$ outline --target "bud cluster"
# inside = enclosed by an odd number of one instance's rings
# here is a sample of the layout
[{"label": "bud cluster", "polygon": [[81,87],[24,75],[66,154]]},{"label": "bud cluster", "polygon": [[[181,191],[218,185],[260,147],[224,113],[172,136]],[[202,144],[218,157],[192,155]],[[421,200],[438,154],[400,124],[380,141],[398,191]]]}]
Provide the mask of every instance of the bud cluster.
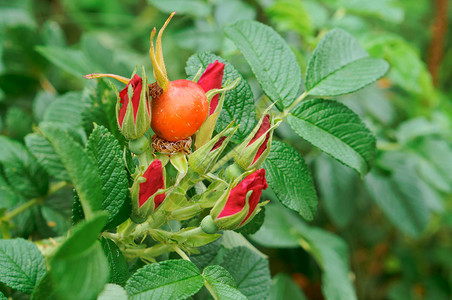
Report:
[{"label": "bud cluster", "polygon": [[[167,243],[182,243],[187,249],[194,245],[202,245],[217,237],[216,232],[220,230],[232,230],[243,226],[250,222],[267,202],[260,202],[262,193],[267,187],[264,169],[260,168],[270,151],[273,131],[282,121],[273,117],[269,109],[265,111],[254,129],[240,145],[232,145],[231,140],[240,124],[233,123],[221,130],[217,130],[216,124],[224,106],[229,105],[225,101],[225,93],[238,85],[239,79],[224,79],[225,64],[218,61],[212,63],[187,86],[196,85],[203,93],[208,102],[207,116],[203,117],[195,133],[184,139],[165,139],[154,130],[157,135],[152,138],[154,101],[162,101],[175,85],[168,79],[161,51],[161,34],[168,23],[172,15],[157,36],[157,48],[153,47],[154,30],[151,36],[151,55],[156,83],[148,84],[146,73],[142,67],[141,77],[134,72],[130,79],[110,74],[89,74],[87,78],[111,77],[127,84],[119,93],[115,88],[117,98],[116,113],[118,126],[123,136],[128,140],[129,150],[137,166],[131,175],[132,183],[131,190],[132,211],[128,225],[121,225],[118,230],[126,231],[134,237],[150,234],[157,240]],[[175,234],[158,229],[170,220],[189,220],[190,224],[199,225],[198,230],[186,228]],[[171,123],[158,124],[159,131],[163,128],[180,128]],[[189,123],[188,118],[179,121]],[[202,220],[196,217],[203,215]]]}]

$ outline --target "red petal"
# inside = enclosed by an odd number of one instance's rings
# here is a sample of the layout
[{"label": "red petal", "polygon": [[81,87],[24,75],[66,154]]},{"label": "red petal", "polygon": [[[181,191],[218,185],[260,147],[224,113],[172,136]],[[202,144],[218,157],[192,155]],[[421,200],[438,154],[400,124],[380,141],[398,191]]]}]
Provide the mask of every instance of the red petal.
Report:
[{"label": "red petal", "polygon": [[[216,60],[214,63],[209,64],[204,72],[199,79],[198,84],[203,88],[205,92],[207,92],[212,89],[220,89],[222,84],[223,77],[225,64],[221,63]],[[209,115],[211,115],[215,110],[218,104],[219,95],[217,93],[212,99],[210,103],[210,110]]]},{"label": "red petal", "polygon": [[266,132],[270,129],[270,118],[269,114],[268,114],[264,116],[264,117],[260,127],[253,138],[251,140],[247,146],[251,145],[253,143],[258,139]]},{"label": "red petal", "polygon": [[263,135],[266,131],[267,133],[264,142],[261,144],[253,160],[253,164],[258,159],[265,150],[267,148],[267,144],[270,137],[270,132],[267,132],[270,129],[270,117],[268,113],[267,115],[265,115],[261,125],[259,129],[255,135],[251,140],[248,145],[249,146],[250,145]]},{"label": "red petal", "polygon": [[222,136],[214,145],[210,151],[211,152],[220,147],[226,138],[225,136]]},{"label": "red petal", "polygon": [[[147,182],[140,183],[139,188],[139,208],[153,195],[160,189],[164,189],[164,180],[163,175],[162,164],[160,160],[156,159],[149,166],[143,175]],[[154,199],[154,209],[156,209],[163,201],[165,197],[165,193],[157,195]]]},{"label": "red petal", "polygon": [[265,177],[265,169],[260,169],[247,176],[235,187],[231,191],[229,195],[225,206],[221,212],[218,217],[219,218],[230,216],[240,212],[244,207],[246,203],[246,194],[250,191],[254,191],[251,195],[249,200],[249,204],[250,208],[246,217],[242,222],[246,221],[251,214],[256,208],[263,190],[267,188],[267,183]]},{"label": "red petal", "polygon": [[132,84],[133,92],[132,102],[134,115],[134,119],[136,122],[136,117],[139,105],[142,88],[142,81],[141,77],[136,74],[134,76],[126,86],[124,89],[119,92],[120,102],[121,105],[118,118],[119,118],[119,124],[122,126],[123,121],[126,113],[129,101],[128,92],[128,88],[130,84]]}]

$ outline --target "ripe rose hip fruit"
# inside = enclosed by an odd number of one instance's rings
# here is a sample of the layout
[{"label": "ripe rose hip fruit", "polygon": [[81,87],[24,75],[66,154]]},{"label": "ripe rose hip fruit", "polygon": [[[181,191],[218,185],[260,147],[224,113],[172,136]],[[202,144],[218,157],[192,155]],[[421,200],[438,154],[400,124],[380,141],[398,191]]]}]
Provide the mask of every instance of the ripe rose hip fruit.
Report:
[{"label": "ripe rose hip fruit", "polygon": [[154,71],[154,76],[158,85],[163,91],[160,93],[153,93],[151,104],[151,127],[157,136],[171,142],[182,140],[187,138],[196,133],[207,117],[209,108],[209,103],[203,88],[196,83],[188,80],[181,80],[169,81],[164,63],[161,39],[164,30],[175,13],[172,13],[159,32],[156,41],[155,49],[153,41],[156,34],[156,29],[154,28],[151,34],[151,47],[149,51]]},{"label": "ripe rose hip fruit", "polygon": [[209,104],[204,90],[196,83],[189,80],[182,79],[169,82],[161,95],[152,99],[151,106],[152,117],[151,120],[151,128],[158,136],[168,141],[175,141],[185,139],[194,134],[201,126],[208,114]]}]

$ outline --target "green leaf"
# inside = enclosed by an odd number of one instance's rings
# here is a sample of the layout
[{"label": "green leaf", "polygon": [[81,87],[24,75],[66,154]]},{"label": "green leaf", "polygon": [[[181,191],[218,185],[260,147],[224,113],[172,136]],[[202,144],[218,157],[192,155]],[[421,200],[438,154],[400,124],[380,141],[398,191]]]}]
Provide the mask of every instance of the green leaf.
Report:
[{"label": "green leaf", "polygon": [[102,126],[96,126],[90,136],[86,147],[86,151],[97,165],[98,171],[102,184],[102,190],[104,197],[102,204],[102,209],[110,212],[110,217],[105,228],[114,228],[126,220],[130,214],[130,201],[126,201],[129,193],[127,174],[122,156],[123,155],[118,142],[108,130]]},{"label": "green leaf", "polygon": [[39,46],[35,48],[38,52],[58,67],[66,71],[79,78],[84,75],[92,73],[91,64],[90,60],[86,56],[83,52],[79,50],[75,50],[63,47],[51,46]]},{"label": "green leaf", "polygon": [[229,272],[236,281],[238,290],[251,300],[264,299],[269,295],[271,280],[268,260],[246,247],[239,247],[233,248],[225,254],[221,266],[228,270]]},{"label": "green leaf", "polygon": [[428,139],[417,145],[419,149],[420,154],[432,164],[443,179],[448,182],[450,190],[452,188],[452,176],[451,172],[452,168],[452,147],[445,140],[435,139]]},{"label": "green leaf", "polygon": [[177,11],[177,13],[190,15],[196,17],[206,17],[210,15],[210,11],[211,9],[209,4],[204,1],[200,0],[166,0],[163,2],[159,0],[147,0],[148,3],[154,6],[163,12],[168,13],[172,12]]},{"label": "green leaf", "polygon": [[37,160],[38,162],[47,172],[58,180],[67,181],[69,180],[69,175],[66,170],[60,159],[51,145],[50,142],[41,135],[36,133],[31,133],[33,134],[28,134],[25,138],[25,142],[27,147]]},{"label": "green leaf", "polygon": [[308,300],[302,291],[289,276],[283,273],[279,273],[273,278],[269,300],[289,299],[294,300]]},{"label": "green leaf", "polygon": [[358,175],[351,169],[341,164],[328,156],[323,154],[318,157],[315,162],[315,175],[321,197],[322,203],[327,213],[333,222],[341,228],[345,227],[352,221],[357,209],[356,199],[359,192],[360,183]]},{"label": "green leaf", "polygon": [[229,300],[243,299],[247,299],[241,292],[236,289],[236,284],[234,279],[228,271],[222,267],[217,265],[206,267],[203,272],[203,276],[205,281],[205,285],[214,298],[214,299]]},{"label": "green leaf", "polygon": [[97,299],[98,300],[127,300],[129,299],[127,293],[124,289],[124,288],[118,285],[114,284],[107,284],[104,289],[99,295]]},{"label": "green leaf", "polygon": [[259,22],[248,20],[243,20],[225,28],[225,33],[238,47],[251,67],[262,88],[266,94],[276,105],[279,110],[290,105],[298,95],[302,86],[302,79],[301,70],[294,54],[283,38],[270,27]]},{"label": "green leaf", "polygon": [[391,177],[386,177],[381,175],[376,172],[371,172],[365,179],[366,187],[371,197],[382,210],[391,222],[399,229],[405,233],[415,237],[419,236],[426,227],[430,219],[430,211],[426,201],[422,198],[422,193],[417,182],[414,169],[398,168]]},{"label": "green leaf", "polygon": [[13,1],[15,2],[6,1],[2,2],[0,5],[0,28],[4,29],[5,27],[22,26],[36,27],[36,23],[33,17],[32,10],[32,1]]},{"label": "green leaf", "polygon": [[20,196],[16,193],[8,183],[2,174],[0,172],[0,199],[3,201],[0,201],[0,215],[2,211],[2,209],[7,209],[11,208],[17,204],[20,200]]},{"label": "green leaf", "polygon": [[1,291],[0,294],[0,300],[8,300],[8,297],[7,299],[5,295],[4,297],[4,295]]},{"label": "green leaf", "polygon": [[22,140],[27,133],[31,132],[32,126],[32,120],[29,114],[25,113],[25,111],[20,108],[16,107],[12,107],[6,112],[5,123],[9,137],[18,140]]},{"label": "green leaf", "polygon": [[129,273],[127,264],[125,259],[122,253],[117,246],[112,240],[103,238],[102,237],[101,242],[105,254],[108,260],[110,268],[110,278],[109,282],[117,284],[123,286],[129,277]]},{"label": "green leaf", "polygon": [[191,262],[183,260],[169,260],[144,266],[131,276],[127,283],[126,288],[131,300],[163,299],[184,299],[198,292],[202,287],[204,282],[198,268]]},{"label": "green leaf", "polygon": [[38,164],[33,156],[27,151],[23,145],[4,136],[0,136],[0,163],[3,167],[3,171],[11,186],[15,190],[23,196],[27,198],[36,198],[45,195],[48,189],[48,176],[42,167]]},{"label": "green leaf", "polygon": [[227,249],[232,249],[238,247],[245,247],[247,248],[259,256],[263,258],[267,258],[267,256],[260,251],[252,244],[241,234],[234,231],[228,230],[227,230],[223,232],[222,241],[222,246]]},{"label": "green leaf", "polygon": [[213,261],[218,252],[221,247],[222,238],[219,238],[214,241],[198,248],[199,252],[198,254],[194,254],[190,256],[190,260],[200,269],[202,270],[203,269]]},{"label": "green leaf", "polygon": [[93,216],[91,220],[79,224],[74,227],[69,238],[62,244],[55,254],[50,262],[51,269],[50,274],[57,293],[61,298],[69,300],[76,299],[93,299],[101,292],[108,280],[109,276],[109,272],[108,261],[97,238],[102,229],[105,225],[108,217],[104,212]]},{"label": "green leaf", "polygon": [[90,157],[79,144],[74,141],[65,131],[51,124],[44,124],[40,129],[45,137],[49,140],[55,151],[60,158],[68,173],[80,198],[81,203],[85,214],[88,219],[92,217],[93,211],[100,210],[104,198],[102,192],[102,183],[95,164]]},{"label": "green leaf", "polygon": [[37,282],[43,277],[46,272],[46,264],[44,258],[39,250],[32,242],[21,239],[13,239],[11,240],[0,240],[0,269],[2,270],[0,273],[0,281],[12,288],[28,294],[31,293]]},{"label": "green leaf", "polygon": [[91,132],[94,127],[94,123],[105,126],[118,140],[122,146],[125,144],[125,138],[120,132],[116,118],[116,105],[117,99],[110,85],[104,80],[100,79],[95,81],[96,85],[89,85],[85,87],[83,94],[89,107],[83,110],[82,115],[83,126],[87,132]]},{"label": "green leaf", "polygon": [[255,123],[254,97],[251,88],[247,82],[230,63],[226,62],[224,59],[209,52],[203,52],[205,53],[196,54],[190,57],[187,62],[186,71],[189,78],[193,78],[201,67],[203,72],[211,62],[212,64],[216,60],[225,64],[223,80],[223,85],[228,79],[232,81],[239,77],[242,78],[236,88],[226,92],[223,108],[217,123],[216,130],[220,131],[227,127],[233,120],[239,127],[233,139],[234,142],[240,142],[253,130]]},{"label": "green leaf", "polygon": [[[255,7],[248,3],[238,0],[231,0],[226,2],[223,1],[216,3],[215,7],[214,16],[216,23],[221,28],[228,24],[232,24],[238,21],[243,20],[251,20],[256,19],[257,12]],[[220,35],[223,36],[223,34]]]},{"label": "green leaf", "polygon": [[34,288],[31,296],[31,300],[53,300],[58,299],[56,294],[54,288],[50,274],[50,272],[47,272],[42,278],[39,282],[37,286]]},{"label": "green leaf", "polygon": [[247,235],[256,233],[259,230],[263,223],[265,218],[265,207],[262,207],[261,211],[256,215],[253,218],[249,223],[244,226],[237,229],[235,231],[241,234]]},{"label": "green leaf", "polygon": [[42,121],[44,116],[45,112],[50,104],[57,99],[55,94],[53,93],[48,92],[44,91],[39,91],[33,101],[33,115],[36,121]]},{"label": "green leaf", "polygon": [[381,77],[388,71],[389,67],[388,63],[381,59],[370,58],[367,52],[360,46],[358,41],[348,33],[340,29],[333,29],[327,33],[319,43],[313,53],[308,63],[306,74],[306,92],[308,95],[323,96],[335,96],[350,93],[358,90],[374,82]]},{"label": "green leaf", "polygon": [[317,196],[310,172],[303,158],[298,151],[282,142],[278,141],[272,141],[271,150],[269,155],[263,165],[267,172],[266,177],[270,186],[280,201],[287,207],[297,212],[307,220],[313,220],[317,206]]},{"label": "green leaf", "polygon": [[83,119],[82,115],[84,111],[88,108],[88,103],[86,98],[79,92],[69,92],[57,98],[57,100],[52,102],[48,107],[44,114],[43,119],[44,122],[54,123],[58,123],[59,126],[72,131],[79,133],[79,135],[84,136],[83,127]]},{"label": "green leaf", "polygon": [[[349,267],[348,259],[349,255],[346,243],[338,237],[333,234],[318,228],[310,227],[298,216],[287,210],[283,207],[274,203],[270,203],[267,207],[267,217],[261,230],[251,238],[261,245],[269,247],[279,247],[294,246],[296,242],[314,257],[322,270],[322,291],[326,299],[331,300],[350,300],[357,299],[353,284],[349,278]],[[284,233],[284,240],[279,236]]]},{"label": "green leaf", "polygon": [[365,17],[371,17],[373,16],[390,22],[399,23],[404,20],[404,11],[402,7],[396,1],[390,0],[371,1],[363,0],[339,0],[332,3],[336,9],[340,9],[341,8],[346,10],[353,14],[361,15]]},{"label": "green leaf", "polygon": [[358,171],[361,175],[365,175],[369,170],[371,162],[375,156],[376,152],[376,145],[375,138],[356,114],[344,105],[336,101],[320,99],[312,99],[304,102],[293,111],[288,117],[288,121],[293,130],[304,139],[344,164]]}]

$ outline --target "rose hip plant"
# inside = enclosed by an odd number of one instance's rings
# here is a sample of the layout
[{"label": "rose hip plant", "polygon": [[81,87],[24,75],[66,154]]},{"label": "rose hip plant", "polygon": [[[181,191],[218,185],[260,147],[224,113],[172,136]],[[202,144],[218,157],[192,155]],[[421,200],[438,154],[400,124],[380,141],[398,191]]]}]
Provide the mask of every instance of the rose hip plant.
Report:
[{"label": "rose hip plant", "polygon": [[[187,79],[171,80],[165,65],[162,38],[174,12],[159,31],[154,28],[150,36],[150,55],[154,76],[138,66],[129,78],[113,74],[93,73],[85,76],[89,80],[83,94],[69,94],[64,100],[53,102],[34,132],[25,137],[26,147],[6,137],[0,137],[0,162],[2,170],[0,195],[7,200],[20,196],[17,207],[1,206],[0,274],[1,290],[9,296],[18,291],[35,299],[202,299],[212,297],[216,299],[277,299],[279,293],[273,289],[267,258],[244,237],[254,234],[256,240],[265,240],[265,230],[258,231],[265,219],[265,206],[270,202],[261,195],[269,186],[283,206],[271,202],[272,213],[280,215],[280,224],[272,224],[278,234],[272,236],[284,242],[290,229],[321,266],[325,282],[323,293],[332,300],[337,294],[352,300],[356,297],[348,266],[347,250],[335,237],[311,227],[299,219],[296,214],[309,221],[314,219],[317,207],[317,196],[310,172],[302,156],[292,146],[273,138],[274,130],[281,126],[289,126],[303,139],[363,176],[369,171],[376,152],[374,136],[353,111],[331,97],[355,92],[379,79],[388,71],[388,65],[384,60],[372,58],[351,35],[340,29],[334,29],[325,34],[310,57],[304,77],[293,53],[284,40],[270,27],[255,21],[240,21],[224,28],[225,33],[245,58],[270,103],[256,116],[255,99],[249,84],[230,63],[210,52],[195,54],[188,59],[186,66]],[[26,220],[19,220],[30,210],[38,208],[47,219],[65,219],[51,208],[54,194],[72,192],[72,226],[68,231],[53,221],[47,223],[55,234],[41,234],[48,239],[29,239],[13,238],[18,227],[26,228]],[[283,287],[288,284],[286,277],[277,277],[273,283]],[[78,107],[80,113],[72,116],[68,107]]]}]

